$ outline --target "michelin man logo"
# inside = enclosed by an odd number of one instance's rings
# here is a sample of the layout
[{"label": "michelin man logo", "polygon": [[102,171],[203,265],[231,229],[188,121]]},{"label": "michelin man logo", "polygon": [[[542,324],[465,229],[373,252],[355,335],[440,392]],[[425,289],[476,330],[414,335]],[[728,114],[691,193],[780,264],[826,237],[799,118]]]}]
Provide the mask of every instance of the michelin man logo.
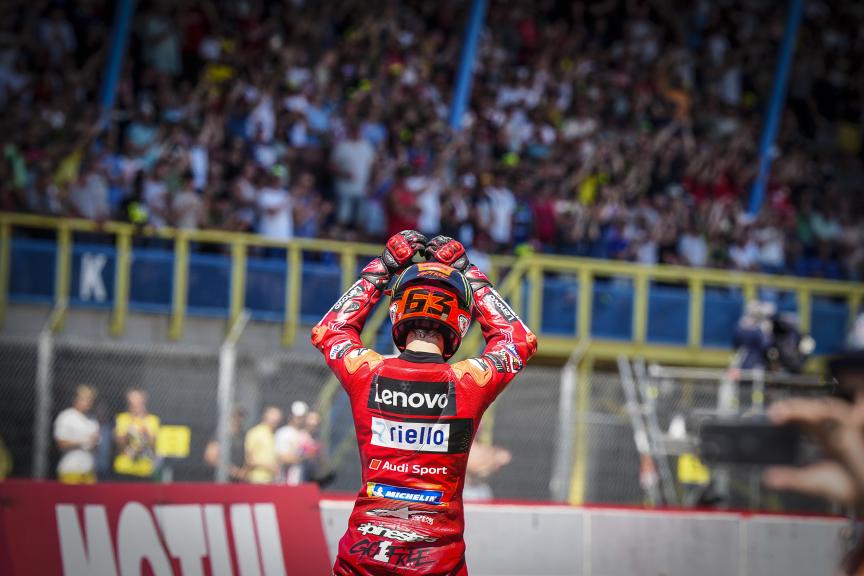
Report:
[{"label": "michelin man logo", "polygon": [[389,310],[389,314],[391,323],[395,323],[398,306],[395,302],[390,306]]}]

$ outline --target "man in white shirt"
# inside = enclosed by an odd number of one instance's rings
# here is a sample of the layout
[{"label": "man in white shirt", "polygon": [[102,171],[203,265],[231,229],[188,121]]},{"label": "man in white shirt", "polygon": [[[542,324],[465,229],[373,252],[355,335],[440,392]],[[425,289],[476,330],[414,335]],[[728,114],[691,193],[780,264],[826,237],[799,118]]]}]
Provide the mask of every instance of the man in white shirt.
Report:
[{"label": "man in white shirt", "polygon": [[516,206],[515,198],[505,181],[503,175],[496,175],[494,186],[486,187],[485,194],[488,200],[489,216],[488,232],[495,243],[502,247],[509,246],[512,240],[512,221]]},{"label": "man in white shirt", "polygon": [[708,261],[708,247],[703,235],[699,233],[695,225],[691,224],[685,233],[680,237],[678,245],[678,250],[681,257],[686,265],[696,267],[703,267],[707,265]]},{"label": "man in white shirt", "polygon": [[169,193],[166,181],[168,174],[168,164],[164,161],[160,161],[155,167],[152,173],[147,175],[143,184],[143,200],[149,214],[149,223],[157,227],[163,227],[167,225],[169,213]]},{"label": "man in white shirt", "polygon": [[257,203],[259,211],[259,233],[266,237],[279,240],[290,240],[293,236],[292,201],[288,192],[282,185],[278,176],[270,174],[267,178],[266,185],[259,189]]},{"label": "man in white shirt", "polygon": [[275,444],[277,456],[281,468],[280,481],[290,485],[297,485],[304,481],[303,465],[305,458],[304,448],[310,443],[311,439],[305,428],[305,420],[309,411],[308,405],[301,401],[294,401],[291,407],[291,416],[287,424],[278,429],[275,433]]},{"label": "man in white shirt", "polygon": [[338,200],[337,217],[339,224],[353,229],[361,221],[361,206],[366,194],[371,177],[375,154],[374,147],[362,137],[360,127],[355,121],[349,124],[346,138],[334,147],[331,157],[331,166],[335,179],[335,187]]},{"label": "man in white shirt", "polygon": [[99,422],[89,414],[95,398],[95,389],[86,385],[82,385],[77,388],[73,406],[62,411],[54,421],[54,437],[58,448],[63,454],[57,468],[57,474],[60,482],[68,484],[91,484],[96,482],[94,451],[99,442]]},{"label": "man in white shirt", "polygon": [[194,175],[189,171],[184,178],[184,186],[174,194],[172,201],[172,206],[173,220],[175,227],[184,229],[197,230],[204,221],[204,204],[199,194],[195,188]]},{"label": "man in white shirt", "polygon": [[757,246],[750,236],[747,230],[740,232],[735,244],[729,248],[729,257],[736,269],[747,271],[754,270],[757,266],[760,254]]}]

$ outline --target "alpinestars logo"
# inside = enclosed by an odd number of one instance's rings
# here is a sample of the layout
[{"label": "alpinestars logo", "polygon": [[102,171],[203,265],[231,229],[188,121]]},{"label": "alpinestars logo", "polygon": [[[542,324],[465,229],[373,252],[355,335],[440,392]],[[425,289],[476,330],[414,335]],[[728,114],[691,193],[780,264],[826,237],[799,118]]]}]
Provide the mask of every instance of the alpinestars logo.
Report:
[{"label": "alpinestars logo", "polygon": [[436,538],[423,535],[410,530],[400,530],[392,529],[382,525],[369,523],[368,522],[360,525],[357,529],[362,535],[373,535],[392,540],[403,542],[436,542]]}]

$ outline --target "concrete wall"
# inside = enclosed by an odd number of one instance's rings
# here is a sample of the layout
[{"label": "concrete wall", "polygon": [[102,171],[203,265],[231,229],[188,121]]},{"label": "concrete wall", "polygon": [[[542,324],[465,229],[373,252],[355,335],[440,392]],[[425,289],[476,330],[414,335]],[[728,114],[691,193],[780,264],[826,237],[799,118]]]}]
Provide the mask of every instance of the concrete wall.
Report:
[{"label": "concrete wall", "polygon": [[[550,506],[494,505],[466,504],[466,537],[468,566],[473,576],[564,576],[695,576],[827,576],[834,573],[845,546],[841,534],[846,522],[840,519],[781,516],[742,515],[731,513],[677,512],[667,513],[637,510],[597,509]],[[325,500],[321,502],[322,520],[331,555],[335,556],[338,540],[344,531],[352,502]]]}]

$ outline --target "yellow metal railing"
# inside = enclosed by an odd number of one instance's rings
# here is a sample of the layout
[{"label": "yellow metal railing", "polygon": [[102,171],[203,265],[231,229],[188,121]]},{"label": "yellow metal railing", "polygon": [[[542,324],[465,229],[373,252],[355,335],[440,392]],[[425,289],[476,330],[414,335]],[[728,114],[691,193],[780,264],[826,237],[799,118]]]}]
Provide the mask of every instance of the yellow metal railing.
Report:
[{"label": "yellow metal railing", "polygon": [[[611,277],[632,282],[634,297],[631,341],[592,340],[587,354],[596,360],[612,360],[620,354],[648,357],[663,362],[716,366],[728,363],[732,351],[703,348],[702,336],[705,314],[704,301],[705,289],[716,287],[737,287],[746,299],[756,298],[760,287],[797,294],[798,315],[803,329],[808,330],[812,322],[811,299],[815,294],[845,299],[852,319],[864,300],[864,284],[668,266],[644,266],[628,263],[546,255],[533,255],[520,258],[497,256],[491,259],[490,277],[496,280],[509,271],[499,289],[521,315],[527,312],[527,321],[540,335],[540,355],[565,359],[579,339],[590,339],[594,279]],[[110,328],[113,335],[122,335],[126,323],[130,285],[132,240],[137,235],[172,240],[175,252],[169,334],[172,339],[182,339],[187,306],[190,243],[207,243],[225,245],[231,262],[228,326],[245,308],[247,250],[251,247],[275,247],[287,249],[287,260],[283,343],[290,346],[296,340],[300,316],[302,252],[337,253],[342,269],[341,287],[346,290],[354,280],[359,258],[368,258],[381,253],[378,245],[307,239],[282,242],[255,235],[212,230],[187,230],[140,228],[123,223],[98,224],[87,220],[63,219],[12,213],[0,213],[0,322],[4,318],[8,300],[12,233],[19,228],[56,229],[57,252],[54,299],[58,301],[69,300],[72,248],[75,232],[101,232],[113,236],[117,255],[114,280],[115,292]],[[689,297],[686,345],[660,345],[647,342],[649,294],[653,281],[687,286]],[[543,335],[540,326],[543,310],[543,280],[550,275],[572,275],[579,285],[575,335]],[[480,331],[475,329],[465,338],[464,354],[475,354],[481,345]],[[523,285],[530,285],[526,307],[523,311]]]}]

